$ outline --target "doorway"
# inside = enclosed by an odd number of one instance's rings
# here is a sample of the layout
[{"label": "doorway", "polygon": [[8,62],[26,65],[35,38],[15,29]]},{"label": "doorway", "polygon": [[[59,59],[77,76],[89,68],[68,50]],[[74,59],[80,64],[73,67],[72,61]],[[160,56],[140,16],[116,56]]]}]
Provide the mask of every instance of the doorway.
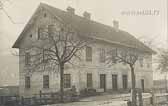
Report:
[{"label": "doorway", "polygon": [[114,74],[112,76],[112,84],[113,90],[117,90],[118,89],[118,85],[117,76],[118,75]]},{"label": "doorway", "polygon": [[100,74],[100,88],[104,89],[105,92],[106,90],[106,75],[104,74]]},{"label": "doorway", "polygon": [[143,78],[142,80],[141,78],[141,84],[142,92],[144,92],[144,83],[145,83]]}]

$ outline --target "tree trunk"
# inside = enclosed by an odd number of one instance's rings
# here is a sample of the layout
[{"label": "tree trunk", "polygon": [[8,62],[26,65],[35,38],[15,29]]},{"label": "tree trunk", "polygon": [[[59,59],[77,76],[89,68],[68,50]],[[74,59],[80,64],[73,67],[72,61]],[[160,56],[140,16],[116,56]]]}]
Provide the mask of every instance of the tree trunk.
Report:
[{"label": "tree trunk", "polygon": [[165,88],[166,94],[168,92],[167,83],[167,73],[166,71],[165,78]]},{"label": "tree trunk", "polygon": [[136,88],[135,90],[136,82],[134,70],[134,66],[132,65],[130,65],[131,71],[131,76],[132,90],[131,94],[132,92],[132,98],[131,96],[132,102],[132,106],[136,106]]},{"label": "tree trunk", "polygon": [[63,101],[64,103],[64,64],[60,64],[60,93],[61,99],[60,97],[62,103]]}]

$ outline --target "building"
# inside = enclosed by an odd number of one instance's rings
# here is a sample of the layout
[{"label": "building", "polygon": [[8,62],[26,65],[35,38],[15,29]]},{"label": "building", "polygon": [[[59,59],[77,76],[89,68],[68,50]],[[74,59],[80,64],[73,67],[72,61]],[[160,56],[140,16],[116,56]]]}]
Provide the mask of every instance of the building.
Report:
[{"label": "building", "polygon": [[[118,63],[111,67],[107,67],[104,61],[106,56],[106,50],[113,48],[128,48],[126,47],[133,48],[135,43],[137,46],[137,50],[141,53],[143,58],[137,62],[136,67],[136,83],[137,88],[151,89],[153,85],[152,64],[152,54],[155,52],[149,48],[142,43],[130,34],[126,32],[119,29],[119,24],[117,21],[113,21],[114,26],[112,27],[91,20],[91,16],[89,12],[84,12],[83,17],[75,14],[75,9],[70,7],[65,11],[55,8],[46,4],[41,3],[31,18],[18,38],[12,48],[19,48],[19,54],[23,54],[25,49],[27,45],[31,45],[31,41],[38,41],[38,28],[42,25],[48,25],[59,22],[56,19],[60,19],[64,22],[70,23],[73,26],[81,33],[84,35],[88,35],[93,37],[97,42],[91,45],[84,50],[82,58],[86,58],[81,67],[75,68],[66,68],[64,78],[64,85],[65,89],[71,88],[74,85],[77,89],[79,91],[85,88],[95,88],[98,92],[102,92],[110,90],[114,91],[119,90],[125,90],[131,88],[131,82],[130,71],[129,67],[123,64]],[[31,96],[35,94],[39,93],[39,91],[46,92],[54,92],[59,91],[60,87],[60,78],[58,73],[50,72],[46,71],[33,73],[32,75],[28,75],[25,71],[29,69],[25,65],[27,58],[31,58],[25,54],[25,56],[20,55],[19,60],[19,74],[20,78],[19,85],[20,83],[19,91],[21,96]]]},{"label": "building", "polygon": [[0,87],[0,96],[18,96],[19,94],[19,86],[4,86]]}]

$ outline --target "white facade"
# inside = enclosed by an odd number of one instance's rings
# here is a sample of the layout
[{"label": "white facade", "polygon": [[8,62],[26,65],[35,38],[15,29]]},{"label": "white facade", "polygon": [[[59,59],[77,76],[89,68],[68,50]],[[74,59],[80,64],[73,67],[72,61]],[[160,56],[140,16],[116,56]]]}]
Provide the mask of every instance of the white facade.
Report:
[{"label": "white facade", "polygon": [[[25,57],[21,54],[24,54],[27,47],[27,46],[31,44],[32,42],[37,41],[37,30],[38,26],[45,25],[49,25],[55,23],[55,24],[59,24],[59,22],[54,16],[44,9],[38,9],[36,13],[35,12],[36,16],[33,16],[29,23],[32,27],[27,28],[26,32],[24,32],[24,37],[21,42],[20,44],[19,51],[20,55],[19,60],[20,79],[19,81],[20,87],[19,91],[21,96],[33,96],[34,94],[38,94],[40,91],[45,92],[55,92],[59,91],[60,86],[60,77],[58,72],[47,71],[41,72],[34,72],[33,74],[29,75],[26,72],[29,68],[25,66]],[[109,67],[107,64],[99,62],[100,51],[99,50],[100,48],[104,48],[106,52],[107,51],[113,48],[121,48],[121,46],[113,44],[106,43],[104,42],[98,41],[91,45],[92,49],[92,62],[86,62],[85,59],[85,50],[83,50],[83,56],[81,56],[84,60],[77,63],[79,63],[77,66],[73,67],[65,68],[65,75],[66,73],[71,75],[71,86],[75,85],[78,91],[83,90],[81,89],[87,88],[87,73],[92,73],[93,87],[95,89],[98,91],[103,91],[100,87],[100,74],[105,74],[106,84],[106,90],[112,90],[112,75],[115,74],[117,75],[117,81],[118,89],[123,89],[123,84],[122,75],[127,75],[128,77],[128,88],[131,88],[131,76],[129,66],[125,65],[121,63],[118,63]],[[144,79],[144,85],[145,89],[151,89],[153,85],[153,81],[152,62],[152,55],[150,54],[146,54],[142,52],[143,57],[144,55],[143,67],[141,67],[139,61],[136,62],[135,70],[136,78],[136,87],[140,89],[142,84],[141,79]],[[43,88],[43,75],[49,75],[49,88]],[[25,76],[31,76],[30,77],[30,88],[25,88]],[[44,17],[44,14],[46,14],[46,17]],[[34,51],[29,51],[30,53]]]}]

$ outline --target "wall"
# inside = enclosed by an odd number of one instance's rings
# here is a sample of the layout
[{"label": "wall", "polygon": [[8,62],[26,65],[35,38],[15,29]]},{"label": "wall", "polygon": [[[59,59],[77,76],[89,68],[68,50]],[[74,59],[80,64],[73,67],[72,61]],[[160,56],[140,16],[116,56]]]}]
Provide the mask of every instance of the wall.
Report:
[{"label": "wall", "polygon": [[[24,62],[24,54],[26,50],[23,48],[28,48],[31,44],[37,41],[37,30],[38,26],[45,25],[53,24],[54,23],[59,24],[59,21],[54,17],[47,11],[40,8],[38,12],[37,10],[37,14],[36,17],[32,17],[35,18],[29,22],[31,27],[27,29],[25,33],[25,37],[23,38],[21,43],[19,52],[20,54],[19,61],[20,79],[19,84],[20,82],[20,95],[27,96],[31,96],[35,94],[39,93],[40,90],[44,92],[54,92],[59,90],[59,82],[60,76],[59,78],[59,73],[54,73],[49,71],[45,72],[35,72],[31,75],[30,75],[26,72],[29,70],[29,67],[25,67]],[[97,41],[97,42],[91,45],[93,49],[93,57],[92,62],[86,62],[84,61],[76,62],[78,66],[77,66],[73,68],[69,68],[65,69],[65,73],[69,73],[71,74],[71,78],[72,84],[76,86],[78,90],[86,88],[86,74],[92,72],[93,74],[93,87],[99,90],[100,86],[99,84],[100,82],[99,74],[106,74],[106,81],[107,89],[112,89],[112,74],[117,74],[118,76],[118,89],[123,88],[122,85],[122,75],[127,73],[128,77],[128,86],[130,89],[131,85],[131,81],[130,70],[128,66],[121,64],[117,64],[110,67],[107,64],[103,63],[99,63],[99,52],[98,52],[100,48],[106,48],[106,52],[112,48],[120,48],[120,46],[104,43],[106,42]],[[152,71],[151,64],[149,68],[146,67],[146,63],[144,63],[145,65],[144,67],[140,67],[138,62],[137,61],[136,68],[136,77],[137,87],[141,88],[141,84],[140,80],[143,79],[145,80],[145,88],[152,88]],[[48,89],[43,89],[42,84],[43,80],[42,79],[44,74],[48,74],[50,77],[50,88]],[[31,88],[29,89],[25,89],[25,76],[27,75],[32,76],[31,77]],[[153,58],[148,54],[142,54],[148,57],[149,59],[145,58],[145,62],[151,62],[151,58]],[[85,54],[82,54],[83,60],[85,60]],[[47,13],[47,17],[44,17],[44,13]],[[30,36],[32,33],[32,39]]]}]

